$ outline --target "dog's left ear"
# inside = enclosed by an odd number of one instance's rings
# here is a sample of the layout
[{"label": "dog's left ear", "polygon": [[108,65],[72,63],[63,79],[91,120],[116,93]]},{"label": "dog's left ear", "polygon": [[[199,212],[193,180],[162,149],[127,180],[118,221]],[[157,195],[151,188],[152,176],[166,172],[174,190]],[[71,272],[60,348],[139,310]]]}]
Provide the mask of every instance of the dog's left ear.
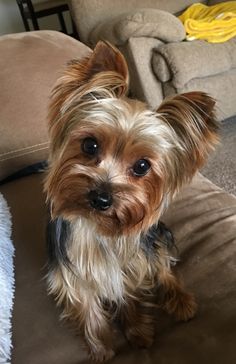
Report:
[{"label": "dog's left ear", "polygon": [[104,41],[99,41],[91,54],[82,60],[73,60],[69,62],[63,78],[73,88],[77,88],[86,84],[87,89],[91,88],[96,89],[103,88],[112,90],[118,98],[119,97],[125,94],[128,88],[129,76],[127,64],[124,57],[120,51],[109,43]]},{"label": "dog's left ear", "polygon": [[202,92],[188,92],[190,93],[181,94],[164,101],[157,110],[158,116],[170,129],[174,146],[172,150],[172,154],[169,159],[172,164],[170,167],[174,188],[191,179],[198,169],[202,167],[206,161],[210,151],[215,147],[219,140],[218,136],[219,124],[215,117],[215,101],[208,95]]}]

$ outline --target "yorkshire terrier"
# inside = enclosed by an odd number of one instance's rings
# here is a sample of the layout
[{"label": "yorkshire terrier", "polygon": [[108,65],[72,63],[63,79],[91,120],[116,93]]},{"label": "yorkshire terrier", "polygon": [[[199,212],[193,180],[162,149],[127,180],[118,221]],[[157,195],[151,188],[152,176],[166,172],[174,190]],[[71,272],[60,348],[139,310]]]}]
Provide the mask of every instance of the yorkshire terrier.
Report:
[{"label": "yorkshire terrier", "polygon": [[101,41],[85,59],[70,61],[64,74],[55,87],[52,95],[49,114],[49,130],[51,145],[48,173],[44,184],[51,215],[48,231],[50,266],[48,277],[49,292],[55,295],[57,302],[64,307],[63,316],[76,322],[85,339],[92,359],[100,362],[110,359],[114,354],[112,339],[112,321],[118,318],[129,341],[147,348],[153,343],[155,294],[161,289],[163,298],[162,308],[180,320],[192,319],[197,309],[193,295],[186,292],[182,284],[171,271],[171,255],[168,248],[173,242],[173,235],[159,220],[164,210],[181,186],[190,181],[198,169],[203,165],[218,139],[218,124],[214,116],[214,99],[202,92],[190,92],[165,100],[155,112],[144,103],[126,97],[129,76],[126,62],[122,54],[110,44]]}]

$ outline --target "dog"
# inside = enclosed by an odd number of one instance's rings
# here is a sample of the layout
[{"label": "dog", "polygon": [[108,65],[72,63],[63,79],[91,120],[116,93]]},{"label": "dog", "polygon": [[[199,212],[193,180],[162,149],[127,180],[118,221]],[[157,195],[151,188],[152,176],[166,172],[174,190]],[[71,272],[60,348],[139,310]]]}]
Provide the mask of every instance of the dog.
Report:
[{"label": "dog", "polygon": [[98,362],[106,361],[114,355],[112,321],[118,320],[129,341],[143,347],[148,347],[153,343],[156,297],[161,289],[162,302],[161,307],[179,320],[189,320],[194,316],[197,306],[193,295],[185,291],[184,286],[172,271],[172,259],[169,249],[175,242],[170,230],[159,220],[171,200],[184,184],[188,183],[203,164],[218,141],[218,123],[215,117],[215,101],[204,92],[189,92],[164,100],[157,110],[153,111],[145,103],[126,97],[129,80],[127,64],[120,51],[107,42],[100,41],[89,55],[81,60],[72,60],[53,90],[49,111],[49,132],[51,145],[48,170],[44,185],[50,212],[50,221],[48,227],[49,269],[47,278],[49,293],[54,295],[58,303],[63,305],[62,316],[75,322],[85,339],[91,358]]}]

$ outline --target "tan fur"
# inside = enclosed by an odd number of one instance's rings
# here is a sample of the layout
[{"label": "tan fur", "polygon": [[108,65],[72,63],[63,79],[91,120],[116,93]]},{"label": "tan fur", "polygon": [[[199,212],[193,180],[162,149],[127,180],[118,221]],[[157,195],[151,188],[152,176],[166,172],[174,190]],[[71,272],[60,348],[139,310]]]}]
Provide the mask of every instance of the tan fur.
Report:
[{"label": "tan fur", "polygon": [[[90,56],[80,61],[72,61],[64,75],[58,82],[53,92],[49,114],[49,127],[51,142],[50,167],[45,182],[45,189],[50,206],[52,220],[60,217],[70,222],[71,230],[70,238],[67,242],[67,252],[70,263],[70,268],[60,262],[49,271],[48,278],[49,290],[64,307],[63,316],[76,321],[85,338],[92,358],[98,361],[103,361],[112,357],[113,351],[111,321],[119,314],[128,339],[142,346],[151,346],[154,334],[154,319],[155,293],[158,287],[163,287],[164,297],[163,309],[181,319],[186,320],[193,317],[196,307],[193,296],[185,292],[182,285],[171,272],[171,258],[165,246],[157,241],[150,255],[141,245],[142,236],[156,223],[173,196],[183,184],[189,181],[204,162],[217,140],[217,124],[214,118],[214,101],[204,93],[194,92],[177,96],[169,100],[164,101],[157,111],[149,110],[145,104],[124,97],[128,84],[128,70],[124,58],[117,49],[106,43],[100,42]],[[91,206],[88,196],[90,191],[104,188],[112,192],[112,205],[105,211],[98,211]],[[99,154],[93,157],[87,155],[82,148],[83,141],[88,137],[97,139],[99,146]],[[150,168],[145,176],[139,177],[134,174],[133,167],[139,159],[149,160]]]}]

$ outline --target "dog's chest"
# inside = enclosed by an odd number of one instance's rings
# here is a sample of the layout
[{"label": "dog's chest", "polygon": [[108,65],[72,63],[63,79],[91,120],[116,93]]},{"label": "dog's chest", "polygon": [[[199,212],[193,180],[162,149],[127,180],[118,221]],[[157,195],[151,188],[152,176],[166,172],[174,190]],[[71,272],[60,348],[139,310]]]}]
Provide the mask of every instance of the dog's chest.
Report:
[{"label": "dog's chest", "polygon": [[105,238],[100,236],[85,224],[80,224],[79,229],[74,229],[71,245],[68,254],[70,259],[76,267],[78,280],[81,280],[82,285],[96,292],[100,297],[117,302],[122,300],[125,295],[138,288],[145,276],[148,269],[148,264],[145,252],[137,246],[137,242],[123,238],[114,240]]}]

